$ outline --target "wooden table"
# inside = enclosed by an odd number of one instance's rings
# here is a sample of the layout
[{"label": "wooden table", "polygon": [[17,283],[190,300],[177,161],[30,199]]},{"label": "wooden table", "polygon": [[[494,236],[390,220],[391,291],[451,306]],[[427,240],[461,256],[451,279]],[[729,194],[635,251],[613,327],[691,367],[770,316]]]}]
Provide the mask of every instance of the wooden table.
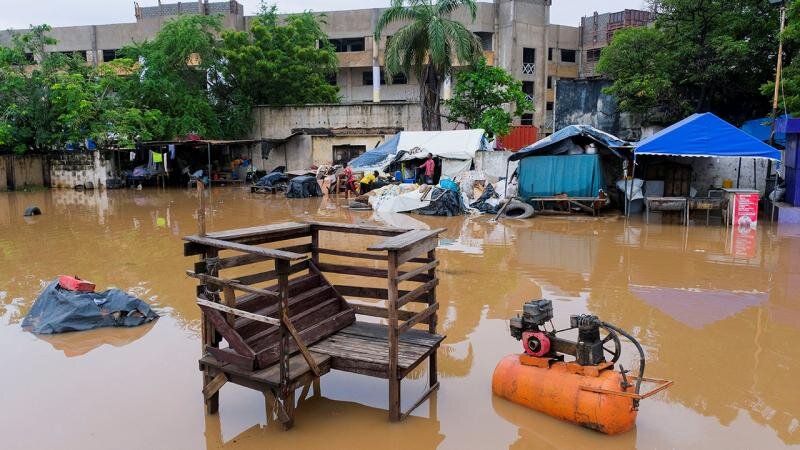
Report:
[{"label": "wooden table", "polygon": [[[592,215],[596,215],[596,210],[593,206],[595,202],[602,200],[598,197],[531,197],[529,201],[539,201],[544,202],[548,201],[553,202],[566,202],[592,214]],[[587,202],[592,206],[588,206],[580,202]]]},{"label": "wooden table", "polygon": [[682,211],[683,225],[688,225],[689,214],[688,201],[687,197],[645,197],[644,201],[646,209],[646,223],[649,223],[649,214],[651,209],[658,211]]}]

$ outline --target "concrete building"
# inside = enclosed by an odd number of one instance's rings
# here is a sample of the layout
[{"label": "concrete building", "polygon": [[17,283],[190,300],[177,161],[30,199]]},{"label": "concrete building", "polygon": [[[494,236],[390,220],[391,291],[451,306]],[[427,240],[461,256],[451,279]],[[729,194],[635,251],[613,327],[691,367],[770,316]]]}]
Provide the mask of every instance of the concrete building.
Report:
[{"label": "concrete building", "polygon": [[609,45],[615,32],[621,29],[647,25],[653,21],[654,17],[652,13],[647,11],[627,9],[623,11],[600,14],[596,12],[591,16],[582,18],[579,30],[580,36],[580,46],[582,53],[582,61],[579,74],[581,78],[590,78],[598,76],[595,67],[600,58],[601,50]]}]

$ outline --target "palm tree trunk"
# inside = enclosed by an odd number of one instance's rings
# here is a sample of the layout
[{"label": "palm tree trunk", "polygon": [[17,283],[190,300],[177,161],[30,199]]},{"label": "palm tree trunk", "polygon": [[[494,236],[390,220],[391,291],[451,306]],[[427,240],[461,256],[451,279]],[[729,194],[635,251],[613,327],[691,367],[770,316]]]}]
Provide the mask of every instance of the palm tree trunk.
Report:
[{"label": "palm tree trunk", "polygon": [[421,121],[423,130],[428,131],[437,131],[441,130],[440,102],[440,80],[436,71],[431,65],[427,65],[424,70],[424,74],[423,79],[420,85]]}]

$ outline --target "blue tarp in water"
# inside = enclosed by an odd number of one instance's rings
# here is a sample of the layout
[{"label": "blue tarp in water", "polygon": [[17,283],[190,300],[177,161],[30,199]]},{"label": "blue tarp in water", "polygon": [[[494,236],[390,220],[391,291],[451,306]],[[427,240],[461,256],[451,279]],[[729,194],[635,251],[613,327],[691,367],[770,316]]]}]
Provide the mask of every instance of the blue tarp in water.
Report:
[{"label": "blue tarp in water", "polygon": [[355,168],[366,167],[373,167],[378,165],[389,157],[395,155],[397,152],[397,148],[401,134],[398,133],[375,148],[366,152],[349,162],[350,166]]},{"label": "blue tarp in water", "polygon": [[568,155],[527,157],[521,160],[518,170],[519,174],[519,194],[524,200],[532,197],[551,196],[565,192],[569,197],[596,197],[600,188],[604,188],[604,182],[598,154],[593,155]]},{"label": "blue tarp in water", "polygon": [[743,157],[766,158],[780,160],[780,155],[779,151],[762,142],[758,139],[739,129],[711,113],[703,113],[693,115],[637,143],[634,153],[640,155],[696,156],[705,157]]}]

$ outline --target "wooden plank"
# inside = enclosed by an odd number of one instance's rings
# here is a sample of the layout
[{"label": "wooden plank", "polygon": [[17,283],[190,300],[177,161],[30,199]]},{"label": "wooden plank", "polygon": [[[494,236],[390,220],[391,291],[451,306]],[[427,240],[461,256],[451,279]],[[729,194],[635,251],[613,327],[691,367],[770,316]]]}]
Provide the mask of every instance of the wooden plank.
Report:
[{"label": "wooden plank", "polygon": [[431,237],[407,248],[398,253],[398,260],[400,264],[402,264],[412,259],[417,258],[421,254],[426,253],[431,250],[436,248],[438,245],[438,237]]},{"label": "wooden plank", "polygon": [[404,273],[398,276],[398,282],[405,281],[419,274],[427,272],[432,269],[438,266],[440,261],[435,260],[417,268]]},{"label": "wooden plank", "polygon": [[227,376],[223,373],[219,373],[206,384],[203,388],[203,394],[205,399],[208,400],[213,396],[217,394],[220,389],[228,380]]},{"label": "wooden plank", "polygon": [[415,325],[421,323],[437,311],[439,306],[437,303],[431,305],[427,308],[402,324],[398,327],[398,331],[401,333],[405,332],[409,330]]},{"label": "wooden plank", "polygon": [[442,232],[447,230],[443,228],[427,230],[411,230],[399,235],[388,238],[378,243],[371,245],[367,250],[378,251],[390,250],[399,251],[404,250],[424,240],[438,236]]},{"label": "wooden plank", "polygon": [[271,325],[280,325],[280,320],[262,315],[248,312],[210,301],[198,298],[197,300],[197,304],[203,307],[232,314],[236,316],[243,317],[259,322],[265,323]]},{"label": "wooden plank", "polygon": [[368,235],[393,236],[409,231],[410,230],[404,229],[364,224],[352,224],[328,222],[316,221],[306,221],[312,228],[321,231],[332,231],[336,232]]},{"label": "wooden plank", "polygon": [[317,377],[321,376],[321,372],[320,370],[302,339],[293,325],[285,310],[282,316],[282,321],[285,325],[295,343],[311,369]]},{"label": "wooden plank", "polygon": [[[359,286],[343,285],[333,285],[334,289],[342,296],[353,297],[377,299],[385,300],[388,299],[388,289],[384,288],[379,288]],[[404,295],[409,293],[411,291],[402,290],[398,290],[399,295]]]},{"label": "wooden plank", "polygon": [[387,376],[389,380],[389,416],[391,421],[397,421],[400,419],[401,397],[401,391],[400,380],[398,376],[399,343],[398,338],[398,306],[397,302],[399,297],[397,276],[399,276],[398,269],[399,264],[396,251],[389,251],[389,255],[387,275],[388,289],[388,298],[387,302],[388,316],[387,320],[388,326],[388,361]]},{"label": "wooden plank", "polygon": [[[304,238],[309,236],[308,230],[287,230],[277,232],[267,235],[247,237],[234,240],[232,241],[242,244],[255,245]],[[184,242],[184,256],[190,256],[205,253],[208,248],[208,246],[192,242]]]},{"label": "wooden plank", "polygon": [[[344,329],[339,332],[341,334],[349,334],[366,338],[386,341],[388,338],[388,326],[383,324],[356,321],[357,322]],[[445,338],[445,336],[431,333],[421,330],[411,329],[406,332],[399,335],[399,341],[402,343],[407,343],[429,347],[438,346]]]},{"label": "wooden plank", "polygon": [[[231,348],[239,354],[245,357],[251,358],[256,355],[251,348],[245,342],[235,331],[233,328],[228,325],[225,319],[219,311],[208,306],[200,304],[205,316],[208,320],[210,320],[216,329],[225,339]],[[212,302],[207,302],[214,305],[224,307],[224,305],[220,305]]]},{"label": "wooden plank", "polygon": [[[317,266],[320,271],[325,272],[345,274],[359,276],[378,278],[388,278],[388,271],[384,269],[379,269],[328,263],[321,263]],[[411,277],[408,281],[426,282],[431,280],[430,276],[423,274],[422,274]],[[403,274],[406,272],[398,272],[398,274]]]},{"label": "wooden plank", "polygon": [[[350,303],[350,305],[354,310],[358,314],[374,317],[384,318],[388,318],[388,309],[384,307],[354,303]],[[398,319],[403,320],[407,320],[414,316],[414,313],[410,311],[398,310]]]},{"label": "wooden plank", "polygon": [[269,290],[249,287],[240,283],[235,280],[222,279],[211,275],[203,274],[198,274],[190,271],[186,271],[187,275],[191,277],[196,278],[208,284],[211,284],[219,286],[229,286],[234,289],[264,297],[273,298],[279,297],[279,293]]},{"label": "wooden plank", "polygon": [[[234,290],[229,286],[223,286],[223,300],[224,304],[234,310],[236,305],[236,300]],[[230,326],[233,326],[235,321],[235,315],[229,312],[227,315],[227,321]]]},{"label": "wooden plank", "polygon": [[[397,307],[400,308],[407,304],[408,302],[419,299],[422,295],[436,288],[439,282],[438,278],[430,281],[419,286],[409,293],[404,295],[397,300]],[[423,300],[427,303],[427,298]]]},{"label": "wooden plank", "polygon": [[310,227],[308,224],[293,222],[282,223],[265,225],[207,233],[207,237],[225,240],[234,240],[249,237],[266,235],[281,231],[296,230],[310,231]]},{"label": "wooden plank", "polygon": [[[337,333],[311,346],[310,351],[326,354],[334,358],[382,365],[386,374],[388,375],[389,357],[389,342],[385,340],[379,340],[341,333]],[[404,342],[398,344],[397,367],[403,370],[415,365],[425,358],[432,349],[432,347],[417,345]]]},{"label": "wooden plank", "polygon": [[222,348],[206,346],[205,351],[212,355],[217,359],[247,370],[252,370],[255,365],[255,358],[243,356],[237,353],[231,348]]},{"label": "wooden plank", "polygon": [[288,261],[306,258],[306,256],[302,254],[277,250],[261,247],[205,237],[193,236],[187,236],[184,239],[190,242],[218,249],[231,250],[249,254],[253,254],[279,260],[286,260]]},{"label": "wooden plank", "polygon": [[[243,378],[253,383],[257,383],[254,388],[257,389],[266,385],[271,386],[278,386],[280,379],[277,365],[258,370],[246,369],[226,362],[210,354],[206,354],[199,361],[202,370],[209,368],[215,368],[229,375],[229,381],[239,384],[238,380],[234,379],[233,375]],[[295,355],[289,360],[290,376],[293,383],[298,381],[311,372],[303,356],[299,355]],[[330,371],[331,363],[331,357],[327,355],[311,351],[313,357],[316,364],[321,370],[323,374]]]},{"label": "wooden plank", "polygon": [[439,383],[437,382],[429,387],[421,397],[416,401],[414,405],[410,407],[407,411],[402,414],[401,419],[402,421],[406,418],[419,406],[430,397],[431,394],[436,391],[439,387]]},{"label": "wooden plank", "polygon": [[[387,261],[389,257],[385,254],[378,254],[358,252],[334,249],[314,247],[311,251],[321,254],[326,254],[334,256],[340,256],[365,259],[383,261]],[[409,262],[424,263],[430,262],[430,260],[426,258],[416,258],[409,261]]]},{"label": "wooden plank", "polygon": [[[260,255],[250,254],[242,254],[219,259],[217,266],[221,269],[236,267],[272,260],[272,258]],[[279,248],[275,250],[299,253],[307,253],[311,251],[311,244],[299,244],[301,245],[296,245]]]},{"label": "wooden plank", "polygon": [[[277,279],[278,275],[276,269],[259,273],[237,277],[237,281],[241,284],[245,285],[249,285],[272,280]],[[306,259],[291,266],[289,270],[289,274],[296,273],[309,268],[310,260]]]}]

